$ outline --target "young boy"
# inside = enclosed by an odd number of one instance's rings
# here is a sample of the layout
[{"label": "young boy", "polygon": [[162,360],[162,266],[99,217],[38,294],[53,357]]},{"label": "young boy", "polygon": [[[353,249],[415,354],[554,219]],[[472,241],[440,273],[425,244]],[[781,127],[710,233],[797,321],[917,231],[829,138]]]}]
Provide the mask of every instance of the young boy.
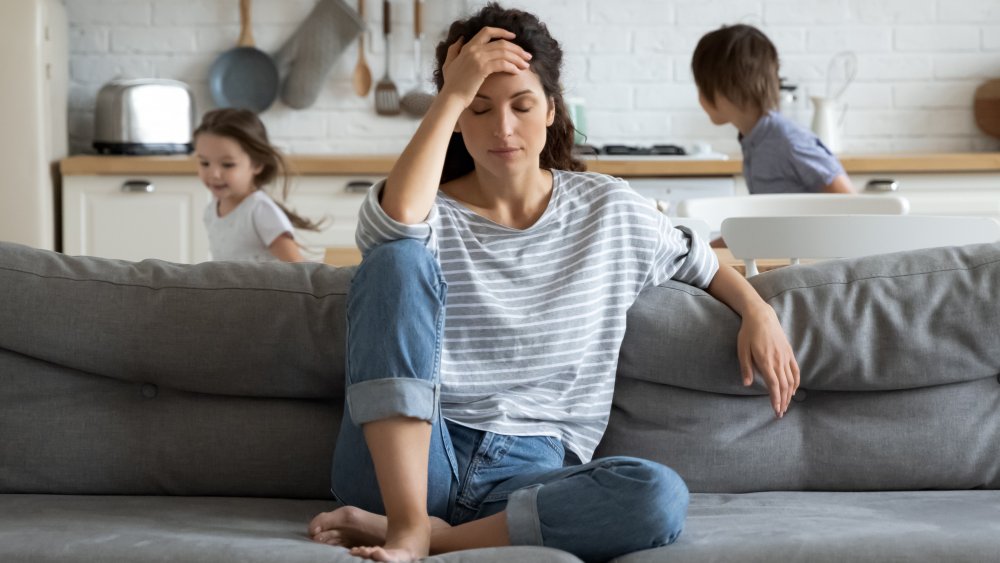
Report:
[{"label": "young boy", "polygon": [[692,69],[699,92],[699,101],[715,125],[730,123],[737,127],[743,155],[743,172],[750,194],[773,193],[853,193],[853,188],[841,164],[828,148],[812,133],[796,125],[777,111],[779,90],[778,57],[774,45],[760,30],[748,25],[725,26],[702,37],[692,56]]}]

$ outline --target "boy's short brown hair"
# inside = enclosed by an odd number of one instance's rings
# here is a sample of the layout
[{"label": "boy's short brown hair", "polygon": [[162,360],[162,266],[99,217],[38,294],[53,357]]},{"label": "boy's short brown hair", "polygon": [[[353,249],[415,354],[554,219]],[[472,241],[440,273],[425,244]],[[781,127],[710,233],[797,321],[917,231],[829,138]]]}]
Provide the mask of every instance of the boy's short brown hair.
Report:
[{"label": "boy's short brown hair", "polygon": [[696,84],[702,96],[708,101],[715,105],[717,94],[721,94],[740,108],[752,108],[765,112],[777,108],[780,83],[778,72],[779,63],[776,49],[770,40],[756,27],[740,24],[721,28],[703,36],[696,47],[692,59],[692,70]]}]

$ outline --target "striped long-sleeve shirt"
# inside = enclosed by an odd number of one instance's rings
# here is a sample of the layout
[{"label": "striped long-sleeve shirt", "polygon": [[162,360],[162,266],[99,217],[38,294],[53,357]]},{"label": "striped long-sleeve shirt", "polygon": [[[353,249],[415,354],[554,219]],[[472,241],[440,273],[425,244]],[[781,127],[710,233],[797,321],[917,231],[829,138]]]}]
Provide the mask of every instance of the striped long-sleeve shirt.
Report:
[{"label": "striped long-sleeve shirt", "polygon": [[405,238],[422,240],[439,260],[448,287],[441,367],[441,412],[446,419],[481,430],[512,435],[545,435],[558,438],[585,463],[590,460],[609,419],[620,345],[624,335],[627,311],[643,288],[674,279],[705,288],[718,270],[717,258],[705,242],[676,227],[623,180],[599,174],[553,171],[553,191],[546,209],[534,225],[522,230],[499,225],[477,214],[440,191],[426,221],[411,226],[394,221],[380,208],[379,197],[384,182],[373,186],[361,208],[356,239],[363,253],[383,242]]}]

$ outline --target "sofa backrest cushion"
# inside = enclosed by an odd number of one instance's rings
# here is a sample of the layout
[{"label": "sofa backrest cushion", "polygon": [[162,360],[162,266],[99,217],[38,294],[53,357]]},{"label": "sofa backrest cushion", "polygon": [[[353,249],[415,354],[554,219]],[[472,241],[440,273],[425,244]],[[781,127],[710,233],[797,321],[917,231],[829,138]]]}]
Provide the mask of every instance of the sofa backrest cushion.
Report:
[{"label": "sofa backrest cushion", "polygon": [[312,264],[218,262],[184,265],[155,260],[132,262],[89,257],[73,257],[0,242],[0,303],[4,304],[0,328],[0,348],[51,362],[62,366],[125,381],[163,385],[179,390],[235,396],[333,399],[343,397],[345,298],[354,269]]},{"label": "sofa backrest cushion", "polygon": [[[94,494],[186,494],[327,498],[330,459],[342,411],[344,312],[352,271],[311,264],[211,263],[187,266],[151,261],[137,263],[68,256],[0,242],[0,491]],[[1000,245],[920,251],[780,269],[752,279],[756,288],[775,308],[793,343],[802,371],[802,388],[783,420],[773,418],[764,386],[741,387],[735,353],[739,317],[701,290],[673,282],[644,292],[630,311],[610,424],[598,453],[636,455],[658,460],[676,469],[695,492],[741,492],[765,490],[874,490],[1000,487],[1000,305]]]},{"label": "sofa backrest cushion", "polygon": [[695,492],[743,492],[767,490],[867,490],[1000,488],[1000,244],[933,249],[783,268],[752,278],[752,284],[775,309],[792,343],[801,371],[801,387],[783,419],[775,419],[761,378],[749,389],[741,385],[735,345],[741,320],[734,312],[699,289],[672,282],[644,292],[629,313],[627,333],[621,351],[613,413],[598,455],[627,454],[651,458],[675,468]]},{"label": "sofa backrest cushion", "polygon": [[139,263],[84,257],[74,257],[0,242],[0,492],[45,493],[221,495],[328,498],[331,459],[343,404],[345,299],[353,271],[314,264],[210,263],[183,266],[150,259]]}]

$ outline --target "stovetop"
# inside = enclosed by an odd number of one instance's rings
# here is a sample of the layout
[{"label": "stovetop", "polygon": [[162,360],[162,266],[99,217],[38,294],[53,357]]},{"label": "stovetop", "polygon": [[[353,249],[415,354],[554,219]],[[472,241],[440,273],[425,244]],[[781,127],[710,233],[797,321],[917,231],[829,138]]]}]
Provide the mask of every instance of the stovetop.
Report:
[{"label": "stovetop", "polygon": [[573,151],[576,156],[597,158],[602,160],[615,159],[649,158],[657,159],[725,160],[729,157],[723,154],[712,152],[710,147],[704,144],[699,145],[697,153],[688,153],[685,148],[678,145],[668,144],[659,144],[648,146],[639,146],[619,144],[608,144],[599,146],[586,145],[575,145]]},{"label": "stovetop", "polygon": [[607,144],[600,147],[596,147],[592,145],[575,145],[574,152],[579,155],[589,155],[642,156],[659,155],[682,156],[687,154],[684,148],[680,146],[671,144],[646,146],[636,146],[620,144]]}]

